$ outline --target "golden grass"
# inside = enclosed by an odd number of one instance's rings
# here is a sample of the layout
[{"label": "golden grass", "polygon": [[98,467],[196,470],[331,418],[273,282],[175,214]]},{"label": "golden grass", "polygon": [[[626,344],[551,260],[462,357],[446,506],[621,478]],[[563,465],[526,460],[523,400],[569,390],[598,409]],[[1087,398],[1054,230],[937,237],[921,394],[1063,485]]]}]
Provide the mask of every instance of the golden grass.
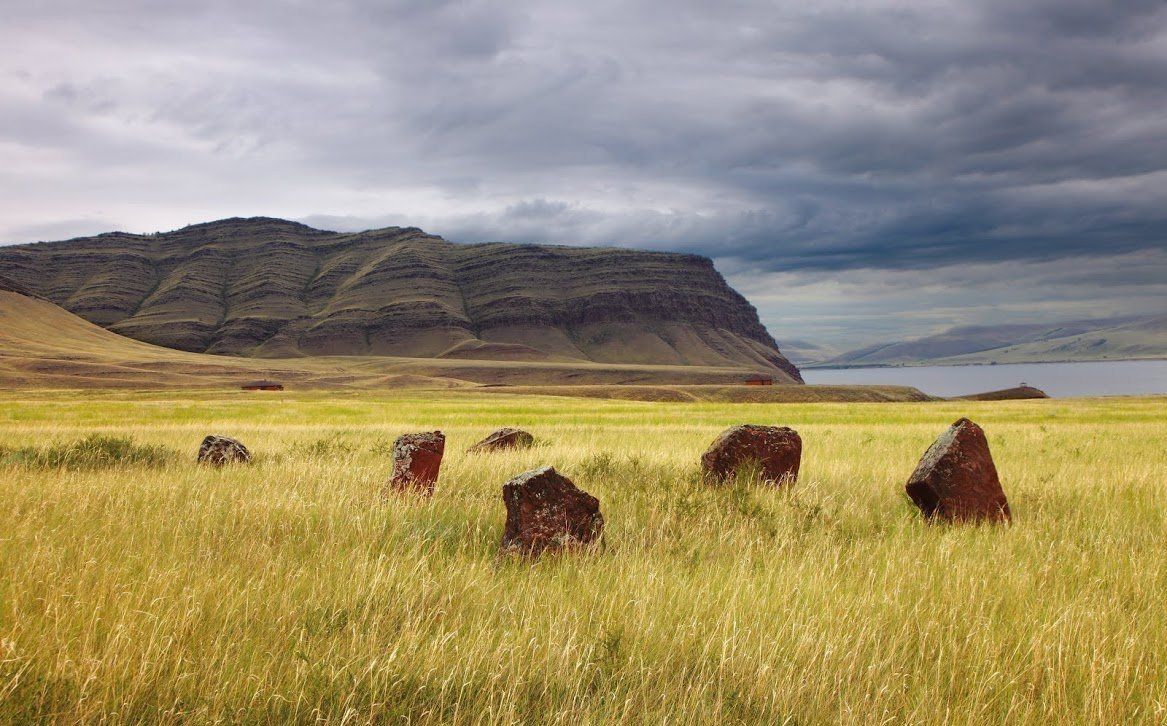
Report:
[{"label": "golden grass", "polygon": [[[171,463],[58,469],[11,464],[0,468],[0,722],[167,722],[656,723],[1161,723],[1167,720],[1167,485],[1167,420],[1163,398],[899,404],[679,404],[464,394],[162,394],[0,393],[0,442],[9,447],[46,447],[100,433],[177,451]],[[933,526],[922,523],[902,494],[902,485],[931,439],[962,414],[985,426],[1015,516],[1013,527]],[[607,524],[602,550],[529,564],[495,557],[504,517],[499,487],[511,475],[544,462],[554,465],[600,499]],[[700,486],[697,456],[719,430],[738,421],[795,426],[806,444],[802,476],[794,491]],[[450,438],[437,494],[431,502],[378,496],[388,469],[386,446],[400,432],[436,427]],[[210,431],[239,437],[258,455],[255,466],[212,470],[192,463],[199,440]],[[500,425],[523,425],[543,442],[529,452],[463,454],[467,446]]]}]

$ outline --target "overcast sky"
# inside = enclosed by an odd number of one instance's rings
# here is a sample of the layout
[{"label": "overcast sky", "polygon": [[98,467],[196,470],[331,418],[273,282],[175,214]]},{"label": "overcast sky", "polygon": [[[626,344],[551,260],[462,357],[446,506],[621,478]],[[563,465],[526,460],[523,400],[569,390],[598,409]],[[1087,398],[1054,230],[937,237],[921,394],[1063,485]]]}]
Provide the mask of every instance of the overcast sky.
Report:
[{"label": "overcast sky", "polygon": [[344,231],[390,225],[418,226],[453,240],[606,244],[704,253],[755,303],[775,338],[807,338],[845,347],[930,332],[957,323],[1027,322],[1167,311],[1167,4],[1163,0],[767,1],[460,2],[363,0],[319,2],[0,1],[0,242],[27,242],[114,230],[150,232],[228,216],[274,215]]}]

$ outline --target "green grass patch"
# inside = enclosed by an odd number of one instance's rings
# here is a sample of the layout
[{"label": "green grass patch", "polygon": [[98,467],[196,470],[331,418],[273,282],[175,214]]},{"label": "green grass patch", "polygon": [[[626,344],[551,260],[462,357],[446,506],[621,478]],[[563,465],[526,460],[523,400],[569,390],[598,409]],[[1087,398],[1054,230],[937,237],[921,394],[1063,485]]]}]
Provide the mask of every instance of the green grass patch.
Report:
[{"label": "green grass patch", "polygon": [[161,467],[176,461],[177,455],[173,450],[161,445],[136,443],[133,438],[91,434],[79,440],[56,442],[43,447],[0,448],[0,464],[45,469],[99,469],[127,466]]}]

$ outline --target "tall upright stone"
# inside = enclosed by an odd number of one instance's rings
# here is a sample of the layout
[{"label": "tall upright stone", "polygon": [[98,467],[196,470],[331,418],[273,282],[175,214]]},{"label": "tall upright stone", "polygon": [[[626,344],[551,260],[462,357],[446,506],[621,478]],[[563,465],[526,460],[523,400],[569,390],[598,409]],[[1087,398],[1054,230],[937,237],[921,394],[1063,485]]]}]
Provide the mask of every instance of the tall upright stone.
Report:
[{"label": "tall upright stone", "polygon": [[707,480],[717,482],[731,481],[739,471],[749,467],[756,467],[760,478],[767,483],[777,485],[791,485],[796,482],[800,467],[802,444],[800,436],[792,428],[755,425],[748,424],[731,427],[718,436],[702,456],[702,469]]},{"label": "tall upright stone", "polygon": [[542,467],[518,475],[503,486],[502,494],[507,513],[501,548],[502,552],[536,556],[548,551],[556,551],[583,546],[593,542],[602,534],[604,521],[600,511],[598,499],[581,490],[569,479],[561,475],[552,467]]},{"label": "tall upright stone", "polygon": [[444,452],[445,438],[441,431],[409,433],[397,437],[392,450],[393,470],[388,484],[391,489],[400,492],[410,492],[430,496],[434,492]]},{"label": "tall upright stone", "polygon": [[952,522],[1011,522],[1011,513],[994,464],[984,432],[979,426],[966,418],[961,418],[946,430],[927,450],[906,485],[906,493],[929,520]]}]

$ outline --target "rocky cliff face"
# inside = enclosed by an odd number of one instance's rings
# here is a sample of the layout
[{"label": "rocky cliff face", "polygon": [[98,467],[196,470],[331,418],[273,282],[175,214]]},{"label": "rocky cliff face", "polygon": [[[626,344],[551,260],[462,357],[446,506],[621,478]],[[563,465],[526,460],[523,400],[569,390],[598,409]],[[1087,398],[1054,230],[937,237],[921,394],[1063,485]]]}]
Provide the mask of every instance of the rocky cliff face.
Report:
[{"label": "rocky cliff face", "polygon": [[33,293],[24,286],[9,278],[2,275],[0,275],[0,292],[12,292],[27,296],[33,296]]},{"label": "rocky cliff face", "polygon": [[86,319],[132,338],[187,351],[274,357],[305,355],[383,355],[531,360],[573,359],[610,362],[745,366],[775,369],[778,377],[802,380],[758,319],[755,308],[728,286],[707,257],[628,250],[501,244],[459,245],[411,228],[390,228],[350,234],[327,232],[283,220],[256,218],[223,220],[156,235],[114,233],[60,242],[0,247],[0,274]]}]

